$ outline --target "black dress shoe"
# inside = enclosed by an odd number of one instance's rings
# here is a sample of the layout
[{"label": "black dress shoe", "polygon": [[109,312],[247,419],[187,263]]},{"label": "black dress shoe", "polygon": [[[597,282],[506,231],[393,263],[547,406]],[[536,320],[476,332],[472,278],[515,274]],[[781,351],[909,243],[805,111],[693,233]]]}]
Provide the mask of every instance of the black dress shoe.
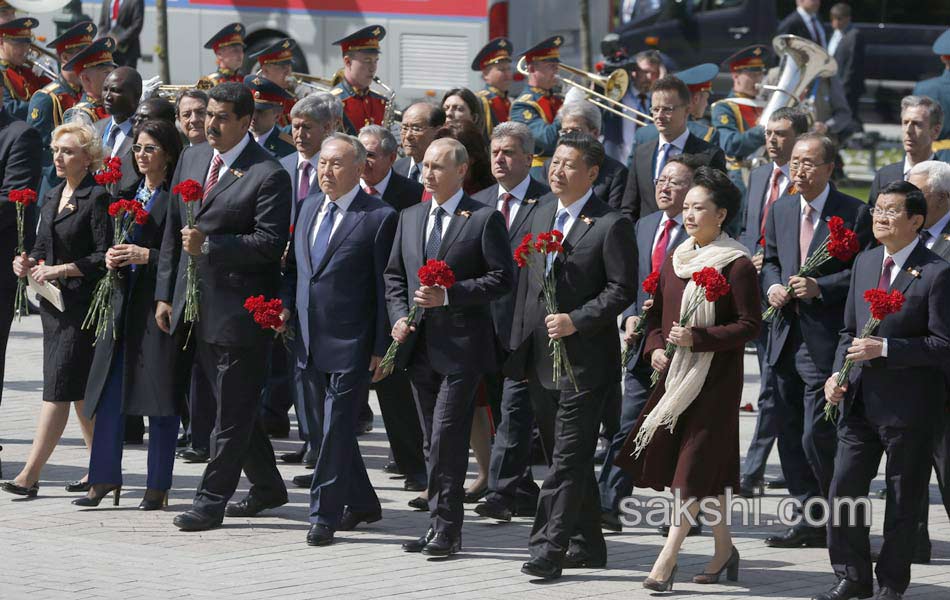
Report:
[{"label": "black dress shoe", "polygon": [[861,584],[847,579],[840,579],[829,591],[818,594],[811,599],[814,600],[848,600],[856,598],[862,599],[869,598],[873,595],[873,584],[869,583],[865,584]]},{"label": "black dress shoe", "polygon": [[604,530],[616,533],[622,532],[622,524],[618,514],[611,512],[601,512],[601,529]]},{"label": "black dress shoe", "polygon": [[395,475],[401,475],[403,474],[397,463],[394,461],[389,461],[383,466],[382,470],[387,473]]},{"label": "black dress shoe", "polygon": [[229,517],[252,517],[267,509],[277,508],[287,503],[287,499],[279,500],[270,502],[259,499],[255,495],[248,494],[244,499],[236,503],[229,503],[225,510],[225,515]]},{"label": "black dress shoe", "polygon": [[[697,536],[702,534],[702,523],[697,521],[697,525],[691,526],[687,534],[687,537]],[[657,528],[657,532],[663,537],[668,537],[670,529],[669,525],[663,524],[665,525],[661,525]]]},{"label": "black dress shoe", "polygon": [[303,457],[303,463],[306,469],[314,469],[318,460],[319,456],[319,449],[310,448],[308,444],[307,450]]},{"label": "black dress shoe", "polygon": [[297,487],[308,489],[312,487],[313,473],[295,476],[292,479],[292,483]]},{"label": "black dress shoe", "polygon": [[537,507],[537,502],[532,503],[524,502],[516,502],[516,506],[512,511],[513,516],[526,517],[533,517],[536,515]]},{"label": "black dress shoe", "polygon": [[797,548],[804,547],[823,548],[827,546],[827,538],[825,528],[815,527],[798,526],[788,528],[782,535],[770,536],[765,539],[765,544],[770,547],[785,548]]},{"label": "black dress shoe", "polygon": [[434,538],[435,534],[434,530],[430,527],[422,537],[410,541],[402,544],[402,548],[405,552],[414,553],[420,553],[426,545]]},{"label": "black dress shoe", "polygon": [[65,490],[72,493],[83,492],[88,492],[90,488],[90,485],[88,481],[76,480],[78,481],[68,482],[65,486]]},{"label": "black dress shoe", "polygon": [[221,525],[223,521],[223,516],[217,516],[207,515],[195,510],[190,510],[176,516],[173,520],[173,524],[182,531],[203,531],[212,529]]},{"label": "black dress shoe", "polygon": [[522,564],[521,572],[525,574],[533,577],[551,580],[559,578],[562,573],[562,568],[552,561],[538,557]]},{"label": "black dress shoe", "polygon": [[489,500],[480,503],[475,507],[474,512],[479,515],[484,517],[506,522],[510,522],[512,517],[512,511],[500,502]]},{"label": "black dress shoe", "polygon": [[367,421],[361,421],[357,423],[356,430],[356,435],[361,436],[365,434],[373,431],[373,423],[372,419]]},{"label": "black dress shoe", "polygon": [[455,538],[444,532],[439,532],[423,547],[421,551],[424,555],[436,557],[445,557],[458,553],[461,549],[461,536],[460,532]]},{"label": "black dress shoe", "polygon": [[430,511],[429,506],[428,499],[419,497],[416,497],[408,502],[408,505],[418,511]]},{"label": "black dress shoe", "polygon": [[176,444],[176,448],[185,448],[189,446],[191,442],[191,436],[186,433],[177,438]]},{"label": "black dress shoe", "polygon": [[285,421],[263,420],[262,425],[266,434],[271,438],[282,439],[289,437],[290,429],[290,425],[289,420]]},{"label": "black dress shoe", "polygon": [[488,488],[486,484],[481,490],[473,492],[465,492],[463,499],[463,503],[470,504],[477,503],[488,494]]},{"label": "black dress shoe", "polygon": [[29,497],[30,498],[34,498],[37,496],[39,487],[37,482],[29,487],[20,486],[13,481],[7,481],[0,484],[0,490],[16,495]]},{"label": "black dress shoe", "polygon": [[178,455],[187,463],[204,463],[210,461],[210,454],[208,449],[196,448],[187,448]]},{"label": "black dress shoe", "polygon": [[565,569],[580,568],[606,568],[606,558],[599,559],[595,559],[585,550],[570,550],[566,553],[561,567]]},{"label": "black dress shoe", "polygon": [[879,588],[878,592],[875,596],[875,600],[902,600],[903,595],[892,588],[885,586]]},{"label": "black dress shoe", "polygon": [[283,453],[278,457],[282,462],[290,464],[299,464],[303,462],[303,459],[306,452],[306,446],[305,446],[296,451]]},{"label": "black dress shoe", "polygon": [[769,489],[782,489],[787,488],[787,484],[786,480],[782,479],[776,479],[766,483],[766,487]]},{"label": "black dress shoe", "polygon": [[403,484],[403,488],[405,491],[418,492],[425,490],[427,488],[427,484],[423,482],[409,478],[407,478]]},{"label": "black dress shoe", "polygon": [[310,529],[307,535],[307,544],[311,546],[326,546],[332,544],[334,540],[334,532],[324,524],[317,523],[311,525]]},{"label": "black dress shoe", "polygon": [[761,480],[756,481],[743,479],[745,480],[740,481],[739,491],[739,495],[744,498],[751,498],[764,495],[764,482]]},{"label": "black dress shoe", "polygon": [[360,511],[353,511],[346,509],[343,514],[339,525],[338,530],[345,531],[350,531],[354,529],[361,523],[369,524],[379,521],[382,517],[380,508],[372,512]]}]

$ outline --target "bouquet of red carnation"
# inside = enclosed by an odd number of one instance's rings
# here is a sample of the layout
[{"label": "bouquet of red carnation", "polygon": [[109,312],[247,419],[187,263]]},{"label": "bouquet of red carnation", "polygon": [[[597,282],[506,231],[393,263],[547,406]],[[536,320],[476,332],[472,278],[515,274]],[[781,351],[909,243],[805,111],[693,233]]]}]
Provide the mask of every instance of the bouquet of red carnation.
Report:
[{"label": "bouquet of red carnation", "polygon": [[[801,277],[807,277],[815,275],[822,266],[833,258],[843,262],[849,262],[860,250],[860,244],[857,236],[852,230],[845,227],[842,219],[836,215],[828,219],[829,234],[818,248],[802,265],[796,276]],[[779,313],[775,307],[770,306],[762,315],[762,321],[769,322]],[[791,295],[792,287],[786,284],[785,291]]]},{"label": "bouquet of red carnation", "polygon": [[[199,290],[196,257],[189,255],[186,277],[186,292],[184,314],[184,322],[192,324],[199,319]],[[186,208],[186,221],[189,228],[195,228],[195,203],[201,201],[203,197],[203,189],[201,184],[194,180],[188,179],[174,186],[172,192],[179,195]],[[186,348],[190,338],[191,328],[185,341]]]},{"label": "bouquet of red carnation", "polygon": [[[16,208],[17,234],[17,256],[21,255],[26,251],[24,238],[25,216],[25,208],[37,201],[37,195],[34,190],[26,188],[11,190],[8,196],[9,200],[15,204]],[[25,277],[18,278],[14,306],[14,314],[18,320],[29,313],[29,304],[27,296],[27,281]]]},{"label": "bouquet of red carnation", "polygon": [[[865,324],[858,339],[866,338],[873,334],[883,319],[889,315],[899,312],[905,300],[904,295],[898,290],[888,291],[874,287],[864,292],[864,299],[869,305],[871,316]],[[850,371],[853,367],[852,359],[846,359],[836,378],[836,384],[839,388],[847,382]],[[837,406],[827,401],[824,408],[826,420],[832,420],[837,418]]]},{"label": "bouquet of red carnation", "polygon": [[105,185],[117,183],[122,179],[121,168],[122,162],[119,157],[112,157],[104,160],[104,168],[94,175],[95,182],[100,185]]},{"label": "bouquet of red carnation", "polygon": [[[421,286],[430,287],[441,287],[446,291],[456,283],[455,275],[449,266],[445,261],[430,259],[420,267],[417,273]],[[400,343],[394,340],[390,345],[378,367],[384,372],[391,372]],[[419,306],[413,302],[407,317],[407,325],[411,327],[417,325],[416,318],[420,310]]]},{"label": "bouquet of red carnation", "polygon": [[286,347],[289,341],[294,339],[293,329],[289,325],[282,331],[276,331],[284,323],[281,319],[281,315],[284,309],[282,301],[277,298],[266,300],[263,295],[249,297],[245,300],[244,307],[251,315],[256,323],[263,329],[274,329],[275,331],[275,338],[279,336]]},{"label": "bouquet of red carnation", "polygon": [[[551,231],[539,233],[536,240],[530,233],[525,235],[521,243],[514,252],[514,259],[519,267],[535,271],[540,281],[545,309],[550,316],[559,312],[556,296],[556,283],[553,268],[547,269],[549,260],[553,264],[557,254],[565,252],[562,243],[564,235],[556,229]],[[562,374],[566,373],[575,390],[578,389],[563,339],[549,339],[553,364],[553,381],[557,384]],[[531,269],[531,262],[535,262],[535,269]],[[537,257],[537,261],[532,261],[533,256]]]},{"label": "bouquet of red carnation", "polygon": [[[659,281],[659,271],[654,271],[642,282],[642,288],[652,299],[655,294]],[[640,336],[644,333],[646,318],[652,308],[643,312],[634,328],[633,333],[636,336]],[[634,348],[628,345],[624,349],[621,358],[621,367],[625,368],[632,355]]]},{"label": "bouquet of red carnation", "polygon": [[[704,300],[712,304],[730,292],[731,287],[723,275],[713,267],[706,267],[692,274],[692,279],[696,286],[694,292],[680,318],[678,323],[680,327],[685,327],[692,318],[697,309]],[[667,342],[665,349],[665,355],[668,359],[673,356],[677,348],[674,344]],[[655,385],[660,377],[660,373],[654,370],[651,376],[651,385]]]},{"label": "bouquet of red carnation", "polygon": [[[110,320],[112,324],[113,339],[116,339],[115,316],[113,301],[113,291],[118,275],[115,270],[108,270],[105,277],[99,280],[94,291],[93,298],[82,325],[83,329],[93,329],[95,333],[94,345],[105,333]],[[137,200],[118,200],[108,206],[108,212],[113,220],[113,245],[124,244],[135,225],[144,225],[148,218],[149,214]]]}]

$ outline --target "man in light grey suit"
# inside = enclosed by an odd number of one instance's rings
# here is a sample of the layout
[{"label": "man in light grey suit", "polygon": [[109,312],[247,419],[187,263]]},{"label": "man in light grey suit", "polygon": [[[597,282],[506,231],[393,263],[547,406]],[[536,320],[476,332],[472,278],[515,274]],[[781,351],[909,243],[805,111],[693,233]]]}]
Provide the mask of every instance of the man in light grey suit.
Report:
[{"label": "man in light grey suit", "polygon": [[342,103],[334,96],[328,93],[317,93],[306,97],[297,102],[291,110],[291,133],[297,151],[280,159],[281,164],[291,177],[293,189],[293,212],[291,222],[295,222],[302,201],[310,194],[319,192],[316,172],[321,144],[333,131],[342,131],[342,118],[343,110]]},{"label": "man in light grey suit", "polygon": [[142,80],[140,74],[130,67],[120,67],[111,72],[103,82],[102,97],[103,106],[110,116],[95,123],[95,128],[103,144],[107,149],[107,157],[118,157],[121,161],[121,180],[116,184],[108,184],[107,189],[113,197],[118,197],[121,192],[130,188],[138,182],[139,176],[134,169],[132,117],[136,110],[142,91]]}]

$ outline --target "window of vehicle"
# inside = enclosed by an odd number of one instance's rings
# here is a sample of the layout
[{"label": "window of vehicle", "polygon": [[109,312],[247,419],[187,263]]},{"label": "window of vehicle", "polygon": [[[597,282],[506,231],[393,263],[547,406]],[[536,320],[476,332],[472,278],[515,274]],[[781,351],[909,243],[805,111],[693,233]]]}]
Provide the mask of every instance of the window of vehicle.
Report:
[{"label": "window of vehicle", "polygon": [[884,8],[884,23],[907,24],[937,24],[950,22],[950,4],[943,2],[936,2],[932,0],[886,0]]},{"label": "window of vehicle", "polygon": [[734,8],[744,5],[746,0],[707,0],[706,10],[716,10]]}]

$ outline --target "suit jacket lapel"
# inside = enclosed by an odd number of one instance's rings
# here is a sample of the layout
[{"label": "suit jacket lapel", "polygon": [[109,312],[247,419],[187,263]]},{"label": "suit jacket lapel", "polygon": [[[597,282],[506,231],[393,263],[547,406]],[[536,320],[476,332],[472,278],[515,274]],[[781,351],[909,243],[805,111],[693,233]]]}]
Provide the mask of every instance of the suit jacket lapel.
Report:
[{"label": "suit jacket lapel", "polygon": [[903,295],[914,280],[919,279],[920,274],[923,269],[921,265],[924,253],[923,250],[927,247],[920,241],[910,255],[902,268],[894,279],[892,284],[889,290],[899,290]]},{"label": "suit jacket lapel", "polygon": [[315,272],[316,265],[313,265],[311,261],[310,244],[310,233],[314,226],[316,218],[323,201],[323,195],[320,193],[314,196],[314,201],[308,204],[305,201],[301,208],[301,214],[298,218],[298,225],[302,225],[302,227],[295,227],[295,236],[299,236],[302,244],[301,249],[306,257],[306,263],[311,274]]},{"label": "suit jacket lapel", "polygon": [[437,256],[437,260],[443,260],[447,252],[466,224],[470,217],[461,213],[465,212],[469,212],[472,208],[467,201],[467,196],[463,195],[454,214],[451,217],[448,227],[443,236]]},{"label": "suit jacket lapel", "polygon": [[[89,197],[92,187],[92,180],[91,175],[84,179],[78,189],[74,190],[73,195],[66,206],[72,208],[66,208],[60,211],[58,206],[55,211],[54,223],[60,222],[70,217],[78,212],[80,208],[80,202]],[[66,187],[64,182],[63,187]]]},{"label": "suit jacket lapel", "polygon": [[324,254],[320,264],[315,268],[314,273],[318,273],[324,268],[335,251],[354,229],[360,221],[365,217],[366,213],[362,210],[365,206],[365,199],[361,197],[364,193],[361,189],[355,197],[348,210],[344,214],[340,224],[335,232],[331,235],[326,252]]},{"label": "suit jacket lapel", "polygon": [[565,252],[557,256],[557,261],[563,261],[567,259],[582,239],[594,225],[595,219],[587,215],[597,213],[596,209],[591,205],[594,201],[593,195],[587,202],[580,214],[573,224],[563,243]]},{"label": "suit jacket lapel", "polygon": [[931,250],[945,260],[950,259],[950,223],[949,221],[935,241]]},{"label": "suit jacket lapel", "polygon": [[[240,178],[234,173],[241,173],[242,176],[249,166],[250,154],[253,150],[252,144],[257,144],[252,138],[245,148],[228,169],[223,164],[219,172],[218,181],[204,200],[203,200],[196,216],[200,216],[217,197],[232,184]],[[210,168],[210,158],[207,166]]]},{"label": "suit jacket lapel", "polygon": [[509,227],[509,240],[514,240],[519,230],[533,212],[538,203],[538,197],[533,196],[529,193],[522,202],[516,214]]}]

